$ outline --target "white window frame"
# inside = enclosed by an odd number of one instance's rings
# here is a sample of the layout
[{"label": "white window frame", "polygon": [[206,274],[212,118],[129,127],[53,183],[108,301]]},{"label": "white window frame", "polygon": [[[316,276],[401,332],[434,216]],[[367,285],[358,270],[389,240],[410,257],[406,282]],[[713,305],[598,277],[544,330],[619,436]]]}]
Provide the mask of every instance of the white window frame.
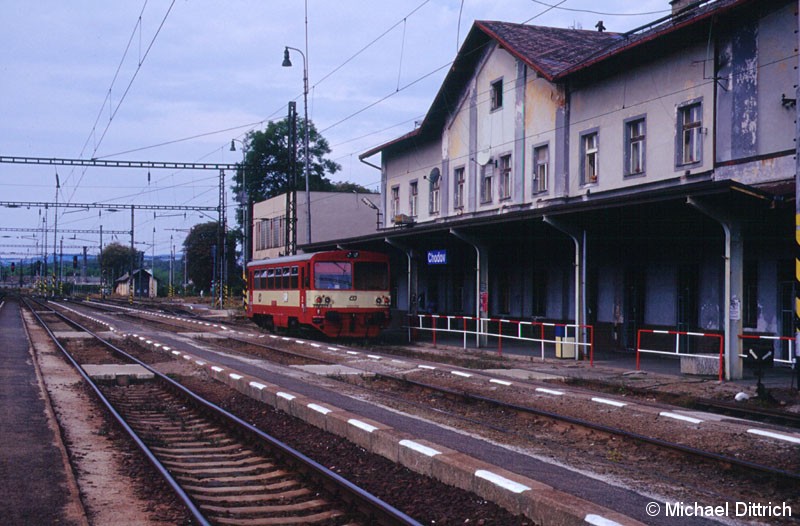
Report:
[{"label": "white window frame", "polygon": [[503,79],[502,77],[495,80],[490,83],[490,111],[495,111],[503,108]]},{"label": "white window frame", "polygon": [[466,171],[464,166],[454,168],[454,201],[453,199],[454,209],[464,209],[465,174]]},{"label": "white window frame", "polygon": [[418,212],[418,192],[419,188],[417,179],[409,183],[409,215],[412,217],[416,217]]},{"label": "white window frame", "polygon": [[499,200],[506,200],[511,198],[512,161],[511,154],[507,154],[500,157],[499,164],[498,187],[498,192]]},{"label": "white window frame", "polygon": [[481,204],[485,204],[493,202],[493,186],[494,164],[493,162],[488,162],[487,164],[481,167],[481,179],[480,196]]},{"label": "white window frame", "polygon": [[703,110],[702,99],[695,99],[681,104],[677,109],[677,124],[676,165],[679,167],[701,164],[703,159]]},{"label": "white window frame", "polygon": [[548,142],[532,146],[532,183],[531,185],[533,194],[540,194],[548,191],[549,165],[549,146]]},{"label": "white window frame", "polygon": [[400,214],[400,186],[393,186],[391,189],[391,217],[393,218]]},{"label": "white window frame", "polygon": [[599,133],[597,128],[584,131],[580,136],[580,149],[581,160],[580,173],[582,185],[596,184],[599,179]]}]

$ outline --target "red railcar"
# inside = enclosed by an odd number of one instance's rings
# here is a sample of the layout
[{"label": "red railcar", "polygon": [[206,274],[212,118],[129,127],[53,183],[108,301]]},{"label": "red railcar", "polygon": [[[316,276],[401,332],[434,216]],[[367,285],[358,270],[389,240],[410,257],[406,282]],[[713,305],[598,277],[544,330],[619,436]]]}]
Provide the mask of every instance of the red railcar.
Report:
[{"label": "red railcar", "polygon": [[330,337],[375,337],[388,325],[391,300],[389,286],[389,257],[380,253],[350,250],[341,250],[296,255],[250,262],[247,267],[250,288],[247,315],[260,326],[272,330],[278,328],[294,331],[300,326],[310,327]]}]

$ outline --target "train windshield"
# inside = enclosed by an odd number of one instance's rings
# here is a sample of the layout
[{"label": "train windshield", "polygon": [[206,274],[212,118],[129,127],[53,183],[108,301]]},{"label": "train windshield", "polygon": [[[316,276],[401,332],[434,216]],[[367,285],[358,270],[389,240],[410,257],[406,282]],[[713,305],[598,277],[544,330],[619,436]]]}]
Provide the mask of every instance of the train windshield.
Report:
[{"label": "train windshield", "polygon": [[388,290],[389,286],[389,273],[387,263],[383,262],[356,262],[354,272],[354,284],[356,290]]},{"label": "train windshield", "polygon": [[320,290],[352,289],[352,268],[350,262],[331,262],[322,261],[314,263],[314,288]]}]

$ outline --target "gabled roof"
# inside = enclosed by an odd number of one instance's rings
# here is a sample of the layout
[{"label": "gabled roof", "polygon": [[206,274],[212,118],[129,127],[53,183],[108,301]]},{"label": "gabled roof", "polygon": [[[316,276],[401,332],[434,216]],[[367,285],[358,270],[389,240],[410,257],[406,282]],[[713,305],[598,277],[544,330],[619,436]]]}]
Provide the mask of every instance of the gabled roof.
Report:
[{"label": "gabled roof", "polygon": [[682,41],[688,31],[696,30],[713,17],[729,13],[740,6],[761,4],[755,0],[698,0],[681,13],[664,17],[628,33],[617,33],[536,26],[494,21],[476,21],[465,39],[420,127],[405,135],[371,149],[359,156],[363,159],[387,149],[408,147],[415,140],[425,140],[440,133],[447,119],[455,109],[486,52],[497,44],[551,82],[561,81],[573,75],[587,72],[597,65],[618,64],[632,53],[647,56],[654,50],[650,45],[657,41],[662,49],[672,49]]},{"label": "gabled roof", "polygon": [[553,80],[559,72],[579,62],[588,56],[621,40],[622,36],[614,33],[536,26],[493,21],[476,21],[464,41],[420,127],[400,137],[378,146],[360,155],[361,160],[390,147],[402,147],[407,140],[417,137],[424,138],[426,133],[435,133],[440,130],[448,116],[459,102],[468,82],[488,50],[496,43],[549,80]]},{"label": "gabled roof", "polygon": [[576,65],[585,59],[603,49],[625,40],[622,35],[615,33],[526,25],[494,21],[476,21],[475,26],[493,39],[511,54],[519,59],[550,81],[554,80],[561,71]]}]

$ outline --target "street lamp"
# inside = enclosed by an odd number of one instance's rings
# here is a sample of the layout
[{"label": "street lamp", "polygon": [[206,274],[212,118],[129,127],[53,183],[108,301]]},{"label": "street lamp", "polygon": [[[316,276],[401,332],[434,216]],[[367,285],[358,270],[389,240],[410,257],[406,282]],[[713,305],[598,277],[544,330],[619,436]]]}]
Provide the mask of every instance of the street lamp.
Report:
[{"label": "street lamp", "polygon": [[361,197],[361,202],[371,209],[375,210],[377,214],[376,225],[376,230],[379,230],[381,225],[381,213],[380,208],[371,201],[365,197]]},{"label": "street lamp", "polygon": [[304,69],[304,119],[305,123],[304,144],[304,158],[305,186],[307,217],[307,243],[311,244],[311,206],[309,182],[309,132],[308,109],[307,99],[308,93],[308,71],[306,57],[302,51],[293,47],[285,46],[284,57],[282,64],[283,67],[292,67],[289,50],[297,51],[303,59]]}]

